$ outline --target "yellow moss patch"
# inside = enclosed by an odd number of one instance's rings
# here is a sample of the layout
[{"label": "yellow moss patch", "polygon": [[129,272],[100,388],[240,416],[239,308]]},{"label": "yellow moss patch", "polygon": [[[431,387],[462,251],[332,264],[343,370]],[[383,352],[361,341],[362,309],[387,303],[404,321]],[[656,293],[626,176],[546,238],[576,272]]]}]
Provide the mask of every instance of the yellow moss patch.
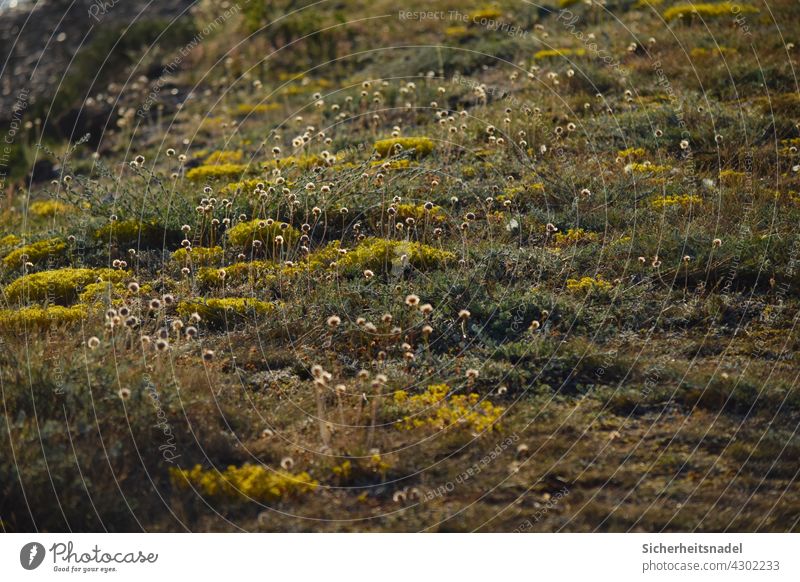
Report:
[{"label": "yellow moss patch", "polygon": [[4,264],[10,268],[20,268],[25,261],[37,264],[49,258],[63,255],[66,248],[66,243],[57,239],[50,239],[48,240],[40,241],[21,247],[10,252],[3,260]]},{"label": "yellow moss patch", "polygon": [[222,164],[218,165],[207,165],[199,166],[188,171],[186,175],[187,179],[193,182],[200,182],[224,179],[230,180],[238,178],[249,172],[249,166],[242,164]]},{"label": "yellow moss patch", "polygon": [[206,267],[222,263],[224,255],[223,249],[218,246],[213,247],[192,247],[190,251],[185,248],[181,248],[172,253],[172,261],[180,266],[191,265],[198,267]]},{"label": "yellow moss patch", "polygon": [[[380,166],[382,169],[393,170],[401,170],[410,168],[412,165],[409,159],[400,159],[399,160],[385,161],[380,161],[378,160],[371,162],[371,166],[376,167]],[[418,167],[416,165],[412,167]]]},{"label": "yellow moss patch", "polygon": [[116,240],[119,244],[135,244],[140,242],[144,244],[157,243],[164,237],[165,229],[154,221],[144,222],[136,220],[124,220],[122,221],[112,221],[105,225],[95,231],[95,238],[102,241]]},{"label": "yellow moss patch", "polygon": [[65,214],[73,210],[73,207],[57,200],[40,200],[31,203],[28,208],[29,213],[40,218],[49,218],[59,214]]},{"label": "yellow moss patch", "polygon": [[644,173],[655,174],[660,174],[668,171],[672,168],[668,166],[652,164],[651,162],[647,161],[642,163],[635,162],[627,164],[624,169],[628,173],[633,173],[640,174]]},{"label": "yellow moss patch", "polygon": [[570,229],[565,233],[557,232],[553,240],[555,247],[566,247],[581,244],[585,244],[599,241],[599,234],[592,232],[588,232],[581,228],[576,229]]},{"label": "yellow moss patch", "polygon": [[18,309],[0,310],[0,329],[7,331],[12,331],[20,329],[38,328],[42,329],[57,326],[74,324],[84,320],[87,316],[88,310],[85,305],[76,305],[71,307],[55,306],[45,308],[39,307],[29,307]]},{"label": "yellow moss patch", "polygon": [[394,403],[408,413],[397,423],[398,427],[408,430],[421,427],[430,427],[442,430],[453,425],[462,425],[476,432],[491,431],[497,427],[497,422],[505,409],[494,405],[487,400],[481,401],[481,397],[476,393],[452,395],[448,397],[451,388],[445,384],[429,385],[426,391],[417,395],[409,395],[404,389],[394,392]]},{"label": "yellow moss patch", "polygon": [[239,467],[231,466],[221,472],[213,469],[204,471],[199,464],[191,469],[169,468],[171,482],[176,488],[184,490],[196,489],[206,496],[232,501],[249,499],[260,502],[272,502],[302,496],[312,492],[318,487],[318,482],[314,480],[305,472],[294,474],[284,471],[271,470],[261,465],[245,464]]},{"label": "yellow moss patch", "polygon": [[239,115],[251,115],[262,114],[279,109],[280,105],[276,103],[272,103],[268,104],[239,104],[236,109],[236,113]]},{"label": "yellow moss patch", "polygon": [[569,48],[561,48],[559,49],[546,49],[538,51],[534,54],[534,59],[538,60],[556,57],[583,56],[586,54],[586,50],[582,48],[573,49]]},{"label": "yellow moss patch", "polygon": [[413,150],[414,154],[417,158],[423,157],[431,153],[434,148],[434,143],[429,137],[396,137],[377,141],[374,145],[374,149],[378,152],[381,157],[385,158],[391,155],[395,155],[402,152]]},{"label": "yellow moss patch", "polygon": [[288,156],[284,158],[280,158],[267,161],[262,164],[265,169],[269,169],[278,167],[285,168],[296,167],[303,170],[307,170],[316,167],[320,167],[333,164],[336,159],[334,155],[324,160],[321,156],[313,154],[301,156]]},{"label": "yellow moss patch", "polygon": [[504,15],[499,9],[492,7],[485,7],[472,12],[468,16],[470,21],[474,23],[480,23],[481,20],[496,20]]},{"label": "yellow moss patch", "polygon": [[288,224],[269,220],[254,220],[247,222],[241,222],[227,231],[227,236],[232,245],[243,248],[250,248],[255,240],[261,241],[267,251],[280,249],[275,237],[282,236],[284,249],[293,244],[297,240],[299,233],[295,228]]},{"label": "yellow moss patch", "polygon": [[702,198],[694,195],[674,195],[670,196],[666,196],[652,200],[652,207],[659,210],[666,208],[677,207],[687,208],[693,205],[696,206],[702,204]]},{"label": "yellow moss patch", "polygon": [[424,205],[404,204],[395,205],[396,212],[395,219],[400,221],[404,221],[409,218],[413,218],[417,222],[425,222],[426,220],[430,222],[443,222],[446,217],[444,212],[440,206],[434,206],[429,210],[425,209]]},{"label": "yellow moss patch", "polygon": [[124,281],[129,275],[126,271],[107,269],[73,268],[65,268],[56,270],[46,271],[26,275],[15,280],[6,287],[6,295],[12,303],[20,300],[47,301],[58,303],[69,303],[75,300],[86,287],[101,280],[116,283]]},{"label": "yellow moss patch", "polygon": [[439,249],[417,242],[397,241],[378,238],[367,238],[356,247],[348,252],[337,260],[337,268],[342,269],[354,268],[361,271],[368,269],[378,272],[393,269],[403,269],[407,264],[419,269],[435,267],[456,259],[453,253]]},{"label": "yellow moss patch", "polygon": [[749,14],[759,13],[758,9],[751,6],[735,3],[724,2],[717,4],[706,3],[696,4],[685,4],[671,7],[664,11],[663,16],[667,22],[676,18],[682,18],[698,16],[704,19],[722,17],[734,17],[739,14]]},{"label": "yellow moss patch", "polygon": [[237,150],[229,151],[225,150],[223,151],[215,151],[208,155],[202,163],[207,166],[212,165],[240,164],[244,157],[244,152]]},{"label": "yellow moss patch", "polygon": [[275,306],[271,303],[249,298],[230,297],[226,298],[196,299],[183,301],[178,304],[177,311],[183,317],[189,317],[195,312],[199,314],[203,323],[213,327],[226,327],[238,322],[248,322],[251,318],[265,315],[274,310]]},{"label": "yellow moss patch", "polygon": [[277,267],[275,263],[268,261],[252,261],[248,262],[239,262],[228,265],[223,268],[213,267],[204,267],[199,269],[197,273],[197,280],[207,287],[220,286],[223,282],[223,277],[222,273],[224,272],[224,281],[231,285],[246,283],[253,285],[259,282],[264,283],[271,281],[274,273]]},{"label": "yellow moss patch", "polygon": [[2,249],[15,246],[21,242],[21,239],[15,235],[10,234],[0,238],[0,249]]},{"label": "yellow moss patch", "polygon": [[739,52],[735,48],[721,47],[708,48],[696,47],[690,50],[690,58],[699,59],[723,56],[724,55],[733,55]]},{"label": "yellow moss patch", "polygon": [[470,35],[471,33],[469,29],[463,26],[453,26],[451,27],[447,27],[444,32],[447,37],[460,39]]},{"label": "yellow moss patch", "polygon": [[265,181],[260,179],[249,179],[230,183],[224,186],[219,191],[220,196],[234,196],[240,193],[250,194],[254,192],[259,183],[265,184]]},{"label": "yellow moss patch", "polygon": [[719,177],[720,181],[726,183],[730,183],[735,182],[742,179],[746,177],[746,173],[733,170],[727,169],[719,172]]}]

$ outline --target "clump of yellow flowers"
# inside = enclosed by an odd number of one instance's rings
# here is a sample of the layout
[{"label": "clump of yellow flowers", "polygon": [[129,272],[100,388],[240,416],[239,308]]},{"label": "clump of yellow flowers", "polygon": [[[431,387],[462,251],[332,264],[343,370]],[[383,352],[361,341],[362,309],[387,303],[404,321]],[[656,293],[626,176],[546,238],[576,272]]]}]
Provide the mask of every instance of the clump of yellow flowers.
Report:
[{"label": "clump of yellow flowers", "polygon": [[694,195],[676,195],[672,196],[666,196],[652,200],[652,207],[658,210],[679,206],[683,208],[687,208],[692,205],[696,206],[702,204],[702,198]]},{"label": "clump of yellow flowers", "polygon": [[580,279],[567,279],[566,286],[567,290],[573,293],[581,295],[587,295],[593,292],[599,292],[604,293],[610,291],[613,287],[612,283],[609,282],[604,279],[599,274],[596,278],[590,277],[583,277]]},{"label": "clump of yellow flowers", "polygon": [[274,470],[264,466],[245,463],[242,467],[230,466],[223,471],[213,469],[205,470],[198,464],[191,469],[170,468],[170,479],[175,487],[181,489],[195,488],[207,496],[231,500],[250,499],[260,502],[271,502],[300,496],[313,492],[319,484],[306,471],[294,474],[281,470]]},{"label": "clump of yellow flowers", "polygon": [[399,390],[394,393],[394,404],[409,412],[396,424],[401,428],[408,430],[420,427],[432,427],[439,430],[458,424],[471,427],[475,432],[491,431],[496,428],[498,421],[505,409],[492,404],[475,393],[465,394],[455,394],[448,397],[451,388],[446,384],[429,385],[426,391],[417,395],[410,395],[404,390]]},{"label": "clump of yellow flowers", "polygon": [[592,232],[588,232],[581,228],[570,229],[565,233],[557,232],[554,238],[554,245],[557,247],[566,247],[581,244],[596,242],[600,239],[598,233]]}]

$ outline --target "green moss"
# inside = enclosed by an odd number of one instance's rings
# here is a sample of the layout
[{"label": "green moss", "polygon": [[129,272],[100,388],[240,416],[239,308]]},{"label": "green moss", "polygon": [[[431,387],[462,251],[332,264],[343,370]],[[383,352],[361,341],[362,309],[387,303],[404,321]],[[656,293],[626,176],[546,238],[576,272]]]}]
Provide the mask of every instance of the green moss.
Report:
[{"label": "green moss", "polygon": [[101,280],[116,283],[124,281],[129,276],[129,272],[103,268],[96,269],[82,268],[66,268],[57,270],[45,271],[26,275],[15,280],[6,289],[6,295],[9,301],[13,302],[24,301],[47,301],[62,304],[68,304],[74,301],[86,287]]}]

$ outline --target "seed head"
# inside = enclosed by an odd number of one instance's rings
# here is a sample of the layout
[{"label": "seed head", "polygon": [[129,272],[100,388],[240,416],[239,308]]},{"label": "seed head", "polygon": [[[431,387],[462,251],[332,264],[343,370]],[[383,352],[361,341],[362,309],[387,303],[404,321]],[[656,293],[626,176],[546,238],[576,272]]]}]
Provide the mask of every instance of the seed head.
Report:
[{"label": "seed head", "polygon": [[409,294],[405,299],[405,304],[410,307],[414,308],[418,306],[420,301],[420,297],[414,294]]}]

